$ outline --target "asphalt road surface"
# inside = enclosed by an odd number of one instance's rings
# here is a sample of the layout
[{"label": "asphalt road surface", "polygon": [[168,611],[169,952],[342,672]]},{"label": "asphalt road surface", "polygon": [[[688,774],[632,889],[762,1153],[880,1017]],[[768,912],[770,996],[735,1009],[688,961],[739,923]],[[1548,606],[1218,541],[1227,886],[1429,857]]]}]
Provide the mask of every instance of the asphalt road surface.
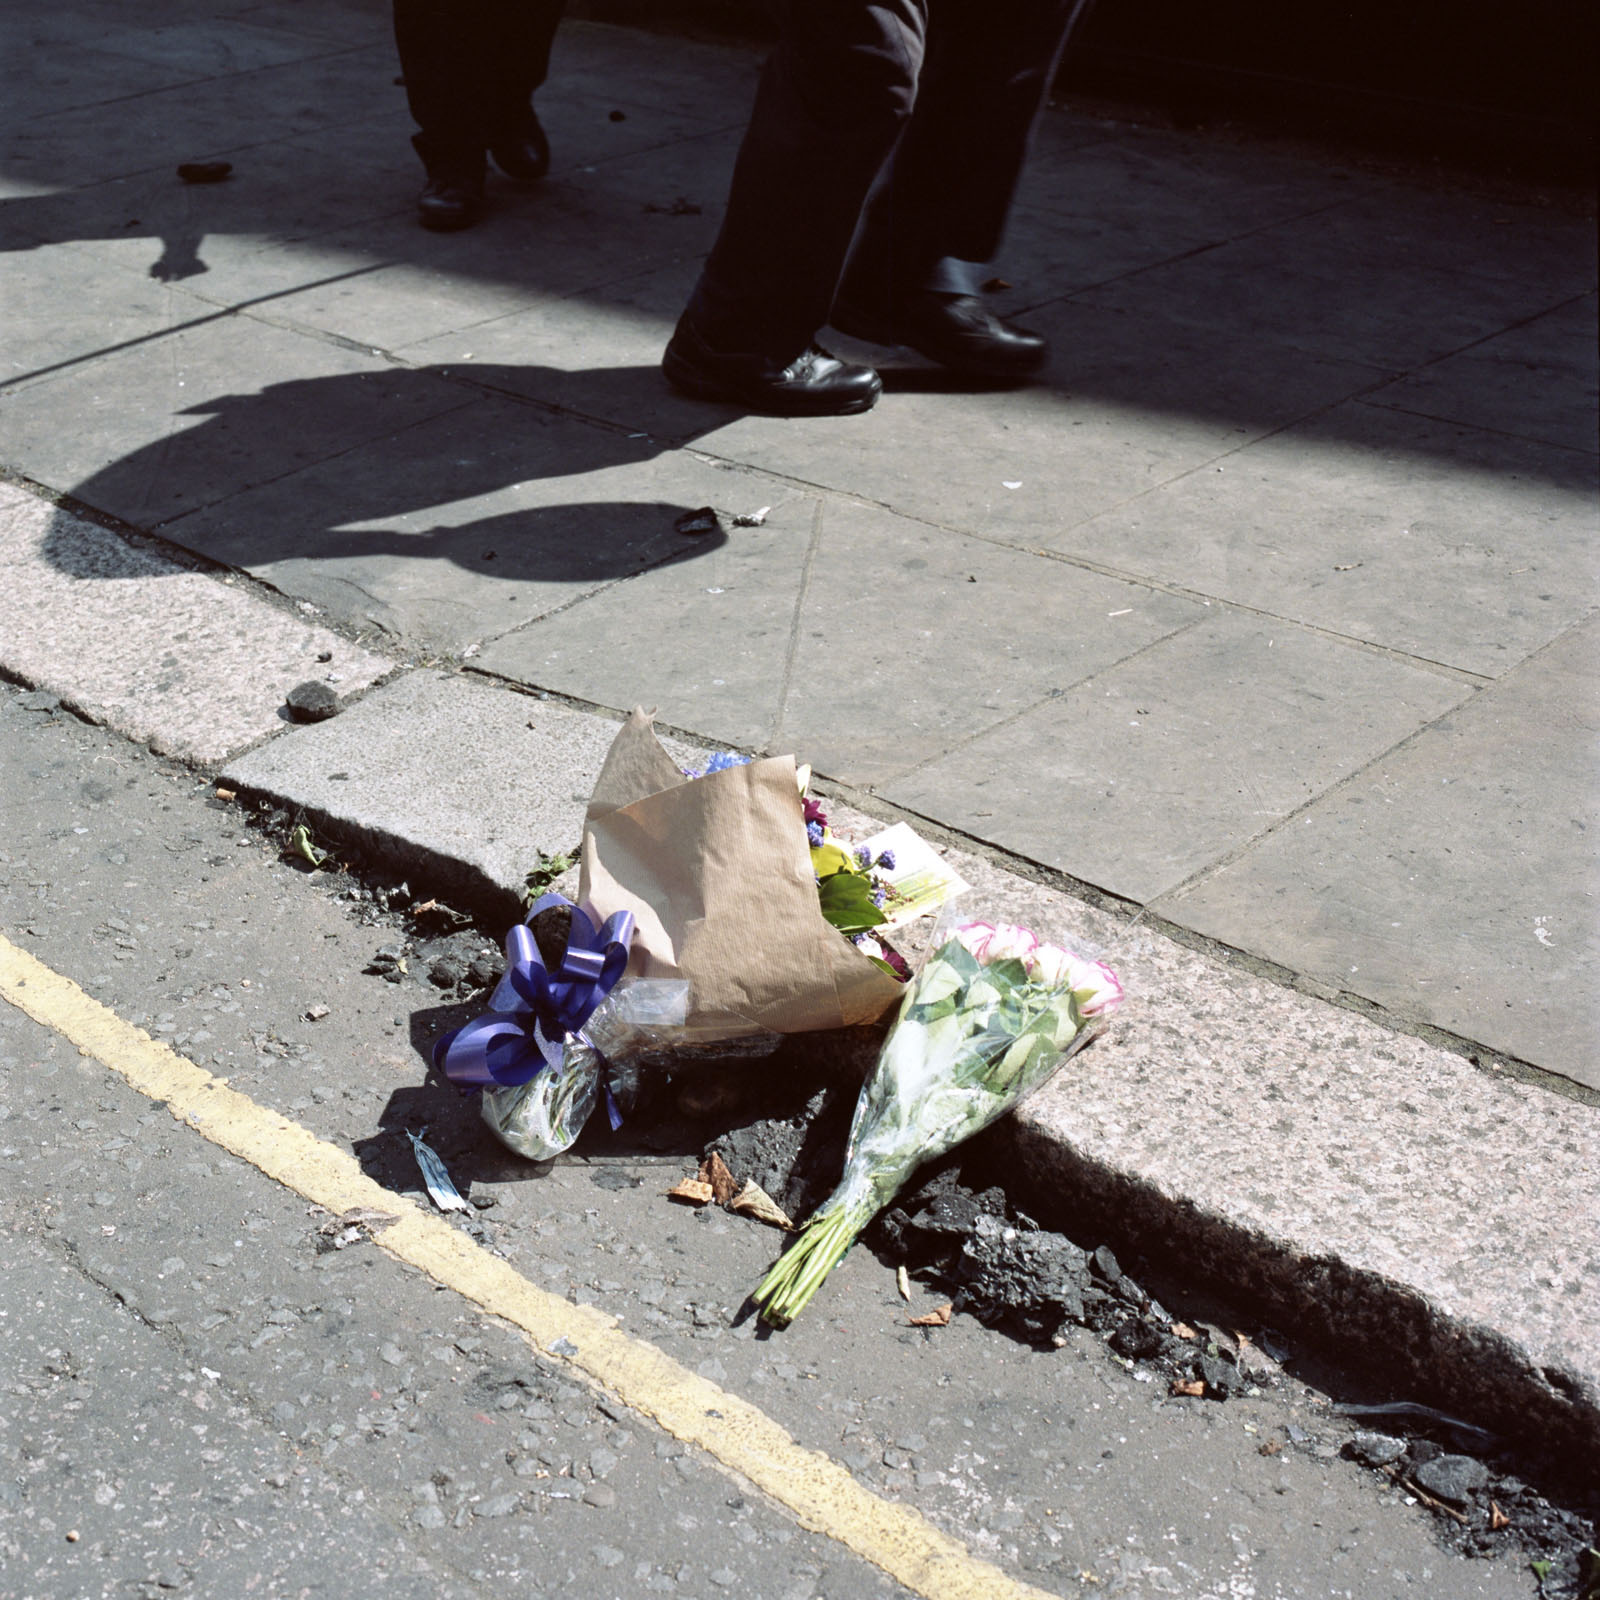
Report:
[{"label": "asphalt road surface", "polygon": [[[630,1142],[540,1169],[504,1153],[452,1092],[429,1083],[423,1051],[435,1031],[460,1016],[419,971],[389,979],[364,970],[395,930],[344,876],[301,872],[206,780],[0,684],[0,936],[62,978],[48,1023],[0,1000],[0,1596],[14,1600],[183,1595],[283,1597],[739,1596],[739,1600],[838,1600],[908,1594],[1490,1600],[1538,1593],[1525,1555],[1466,1561],[1446,1547],[1432,1513],[1340,1452],[1351,1431],[1291,1356],[1253,1395],[1223,1403],[1167,1394],[1084,1332],[1053,1351],[1031,1350],[960,1315],[942,1329],[907,1326],[938,1300],[919,1285],[902,1301],[891,1265],[858,1248],[790,1331],[768,1337],[739,1311],[782,1238],[754,1221],[672,1205],[663,1191],[694,1168],[693,1153]],[[414,1235],[460,1247],[430,1275],[397,1245],[409,1225],[341,1230],[309,1200],[324,1170],[366,1174],[403,1218],[429,1208],[405,1132],[425,1127],[475,1208],[470,1217],[421,1218]],[[176,1115],[125,1063],[139,1053],[114,1028],[103,1046],[73,1042],[91,1000],[147,1032],[234,1089],[265,1154],[234,1155],[206,1119]],[[527,1285],[541,1339],[483,1308],[489,1281]],[[615,1384],[594,1379],[597,1317],[616,1317]],[[683,1424],[684,1404],[721,1393],[702,1435]],[[307,1131],[301,1167],[276,1153],[293,1141],[272,1112]]]}]

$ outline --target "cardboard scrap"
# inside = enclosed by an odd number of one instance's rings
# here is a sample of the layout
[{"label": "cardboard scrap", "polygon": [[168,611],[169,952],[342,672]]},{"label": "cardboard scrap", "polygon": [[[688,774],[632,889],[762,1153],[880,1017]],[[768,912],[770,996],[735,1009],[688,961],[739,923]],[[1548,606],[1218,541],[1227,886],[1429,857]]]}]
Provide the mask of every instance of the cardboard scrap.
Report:
[{"label": "cardboard scrap", "polygon": [[732,1202],[739,1191],[739,1186],[720,1155],[714,1152],[701,1163],[698,1175],[699,1182],[710,1183],[716,1203],[726,1207]]},{"label": "cardboard scrap", "polygon": [[948,1325],[953,1317],[953,1304],[946,1303],[923,1315],[909,1319],[909,1325],[915,1327],[935,1327]]},{"label": "cardboard scrap", "polygon": [[666,1192],[668,1198],[696,1206],[702,1206],[711,1203],[714,1198],[714,1190],[711,1184],[696,1178],[684,1180]]},{"label": "cardboard scrap", "polygon": [[728,1203],[729,1210],[781,1228],[791,1232],[794,1225],[789,1217],[766,1193],[761,1187],[749,1180]]}]

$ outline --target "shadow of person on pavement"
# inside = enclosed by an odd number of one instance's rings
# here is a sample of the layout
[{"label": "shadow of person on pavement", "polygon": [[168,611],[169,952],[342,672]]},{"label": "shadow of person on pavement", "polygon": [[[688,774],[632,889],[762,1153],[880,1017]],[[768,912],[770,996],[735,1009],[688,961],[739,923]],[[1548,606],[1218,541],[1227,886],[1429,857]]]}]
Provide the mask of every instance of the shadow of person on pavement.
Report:
[{"label": "shadow of person on pavement", "polygon": [[[618,368],[562,374],[486,364],[469,369],[395,367],[272,383],[256,392],[229,392],[182,407],[173,418],[196,420],[109,463],[73,486],[74,497],[223,565],[250,569],[289,591],[357,616],[392,604],[403,612],[399,625],[468,607],[505,606],[507,624],[561,600],[532,595],[511,614],[506,586],[591,585],[703,556],[727,542],[722,529],[688,536],[674,525],[693,506],[661,500],[659,481],[632,472],[681,443],[591,424],[520,399],[517,388],[556,392],[573,412],[602,412],[613,395],[659,379],[652,369]],[[82,577],[105,577],[65,520],[47,537],[44,554],[59,570]],[[447,563],[465,573],[442,582],[416,570],[418,563]]]}]

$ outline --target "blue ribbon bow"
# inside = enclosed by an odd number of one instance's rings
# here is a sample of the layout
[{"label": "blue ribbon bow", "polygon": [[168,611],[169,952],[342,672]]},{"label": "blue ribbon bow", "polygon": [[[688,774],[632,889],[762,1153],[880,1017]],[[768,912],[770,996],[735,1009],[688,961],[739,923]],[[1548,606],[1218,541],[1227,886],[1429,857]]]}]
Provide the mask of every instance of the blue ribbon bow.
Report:
[{"label": "blue ribbon bow", "polygon": [[[591,919],[562,896],[550,893],[532,904],[524,923],[511,927],[505,941],[507,965],[484,1014],[437,1040],[432,1062],[463,1092],[525,1084],[545,1067],[560,1071],[565,1037],[578,1032],[624,973],[635,923],[630,911],[615,912],[598,930]],[[542,911],[559,906],[571,908],[571,926],[566,952],[554,975],[546,968],[530,926]]]}]

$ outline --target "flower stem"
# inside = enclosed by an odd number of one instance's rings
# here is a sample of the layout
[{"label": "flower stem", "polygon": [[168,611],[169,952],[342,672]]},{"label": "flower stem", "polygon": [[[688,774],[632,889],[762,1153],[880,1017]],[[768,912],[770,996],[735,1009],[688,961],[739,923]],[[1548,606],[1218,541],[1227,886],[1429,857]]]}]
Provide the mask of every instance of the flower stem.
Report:
[{"label": "flower stem", "polygon": [[857,1220],[846,1207],[841,1207],[831,1212],[815,1214],[798,1240],[777,1262],[762,1281],[753,1297],[764,1321],[775,1327],[786,1326],[810,1301],[833,1268],[849,1250],[866,1219]]}]

